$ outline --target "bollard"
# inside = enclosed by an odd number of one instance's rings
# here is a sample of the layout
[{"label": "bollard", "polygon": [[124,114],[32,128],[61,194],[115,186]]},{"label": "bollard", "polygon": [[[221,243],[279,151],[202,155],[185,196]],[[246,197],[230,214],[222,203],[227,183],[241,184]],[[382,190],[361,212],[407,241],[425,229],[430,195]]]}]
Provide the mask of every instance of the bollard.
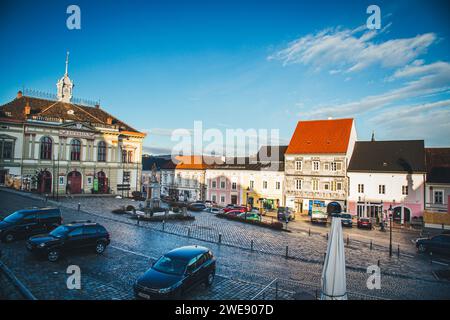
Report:
[{"label": "bollard", "polygon": [[275,299],[278,300],[278,281],[276,281],[275,286]]},{"label": "bollard", "polygon": [[326,235],[326,239],[328,240],[328,232]]},{"label": "bollard", "polygon": [[286,246],[285,258],[288,258],[288,250],[289,250],[288,246]]},{"label": "bollard", "polygon": [[162,229],[164,232],[165,228],[165,220],[163,220],[162,223]]},{"label": "bollard", "polygon": [[378,258],[377,265],[379,268],[380,266],[380,260]]},{"label": "bollard", "polygon": [[138,214],[137,219],[137,225],[141,224],[140,223],[140,217]]},{"label": "bollard", "polygon": [[430,252],[430,263],[431,265],[433,261],[432,260],[432,252]]},{"label": "bollard", "polygon": [[349,235],[347,235],[347,247],[349,244]]},{"label": "bollard", "polygon": [[400,256],[400,247],[398,243],[397,253],[398,259]]},{"label": "bollard", "polygon": [[324,253],[324,262],[326,259],[326,253]]},{"label": "bollard", "polygon": [[222,241],[222,234],[219,234],[218,244],[219,242],[219,245]]},{"label": "bollard", "polygon": [[254,242],[255,241],[251,240],[251,251],[253,251]]},{"label": "bollard", "polygon": [[309,227],[308,235],[311,236],[311,229]]},{"label": "bollard", "polygon": [[78,203],[77,210],[80,211],[81,203]]},{"label": "bollard", "polygon": [[370,249],[371,251],[373,247],[372,240],[370,242]]},{"label": "bollard", "polygon": [[192,228],[188,227],[188,237],[191,237],[191,229]]}]

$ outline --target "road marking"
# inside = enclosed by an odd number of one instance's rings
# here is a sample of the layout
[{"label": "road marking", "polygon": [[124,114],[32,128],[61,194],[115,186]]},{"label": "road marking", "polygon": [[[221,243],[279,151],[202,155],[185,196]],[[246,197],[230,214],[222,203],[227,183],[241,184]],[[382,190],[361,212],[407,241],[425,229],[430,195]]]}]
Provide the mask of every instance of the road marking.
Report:
[{"label": "road marking", "polygon": [[438,264],[439,265],[448,266],[449,264],[437,261],[433,260],[432,259],[432,263]]},{"label": "road marking", "polygon": [[114,246],[112,245],[111,247],[118,250],[132,254],[139,256],[144,257],[148,259],[156,260],[159,258],[157,258],[140,253],[126,249],[120,247]]}]

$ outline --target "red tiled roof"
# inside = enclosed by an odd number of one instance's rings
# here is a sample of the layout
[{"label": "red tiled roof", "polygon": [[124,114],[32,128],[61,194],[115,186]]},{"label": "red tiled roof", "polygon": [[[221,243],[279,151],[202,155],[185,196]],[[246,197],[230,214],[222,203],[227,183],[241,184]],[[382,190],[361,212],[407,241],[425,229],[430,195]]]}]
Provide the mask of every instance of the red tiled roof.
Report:
[{"label": "red tiled roof", "polygon": [[195,156],[177,156],[176,158],[178,162],[176,165],[175,169],[190,169],[203,170],[207,168],[207,166],[203,160],[203,156],[197,156],[193,155]]},{"label": "red tiled roof", "polygon": [[340,153],[346,153],[347,151],[350,135],[353,123],[353,119],[337,119],[333,120],[323,120],[299,121],[285,154],[309,154]]}]

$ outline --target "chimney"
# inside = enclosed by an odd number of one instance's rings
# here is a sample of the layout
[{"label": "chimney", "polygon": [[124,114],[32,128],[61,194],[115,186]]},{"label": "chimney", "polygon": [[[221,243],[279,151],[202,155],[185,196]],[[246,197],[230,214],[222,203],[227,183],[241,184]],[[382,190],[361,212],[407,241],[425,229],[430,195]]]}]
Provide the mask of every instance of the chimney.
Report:
[{"label": "chimney", "polygon": [[96,109],[100,109],[100,105],[97,103],[96,102],[95,107]]},{"label": "chimney", "polygon": [[108,125],[112,125],[112,119],[113,121],[112,117],[108,117],[106,120],[106,121]]},{"label": "chimney", "polygon": [[24,112],[25,116],[29,115],[31,112],[31,108],[29,104],[29,100],[28,102],[27,100],[26,105],[24,108]]},{"label": "chimney", "polygon": [[18,99],[22,97],[23,95],[22,91],[19,90],[17,93],[16,99],[17,98]]}]

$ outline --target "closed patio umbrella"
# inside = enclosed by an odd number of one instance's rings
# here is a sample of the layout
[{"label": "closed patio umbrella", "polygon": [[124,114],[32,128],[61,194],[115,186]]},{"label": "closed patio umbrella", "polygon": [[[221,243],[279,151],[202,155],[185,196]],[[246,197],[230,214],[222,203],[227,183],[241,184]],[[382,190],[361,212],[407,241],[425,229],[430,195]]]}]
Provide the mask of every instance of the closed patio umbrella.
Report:
[{"label": "closed patio umbrella", "polygon": [[321,300],[347,300],[346,280],[345,259],[344,243],[341,223],[341,219],[333,217],[332,220],[330,235],[327,248],[327,252],[323,268],[321,280],[322,293],[321,294]]}]

